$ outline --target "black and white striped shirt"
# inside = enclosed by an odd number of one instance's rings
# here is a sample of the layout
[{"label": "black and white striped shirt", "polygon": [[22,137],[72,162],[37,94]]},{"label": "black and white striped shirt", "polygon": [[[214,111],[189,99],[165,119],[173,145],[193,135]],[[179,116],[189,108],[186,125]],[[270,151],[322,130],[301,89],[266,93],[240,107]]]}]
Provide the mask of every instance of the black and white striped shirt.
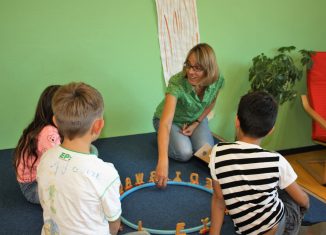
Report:
[{"label": "black and white striped shirt", "polygon": [[277,153],[268,151],[263,149],[259,146],[239,141],[232,143],[220,143],[214,147],[211,153],[210,162],[211,175],[213,179],[218,181],[221,187],[226,206],[235,226],[237,233],[242,234],[263,234],[279,223],[284,213],[284,207],[282,201],[278,198],[277,186],[281,189],[285,188],[295,181],[297,176],[290,165],[283,156]]}]

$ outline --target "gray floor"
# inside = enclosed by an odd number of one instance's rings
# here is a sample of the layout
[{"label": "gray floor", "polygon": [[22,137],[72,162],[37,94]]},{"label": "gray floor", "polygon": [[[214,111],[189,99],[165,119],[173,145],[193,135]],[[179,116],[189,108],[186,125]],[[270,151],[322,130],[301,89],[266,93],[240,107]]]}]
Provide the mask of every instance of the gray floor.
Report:
[{"label": "gray floor", "polygon": [[299,235],[326,235],[326,222],[322,222],[324,223],[320,223],[310,226],[302,226],[300,230]]}]

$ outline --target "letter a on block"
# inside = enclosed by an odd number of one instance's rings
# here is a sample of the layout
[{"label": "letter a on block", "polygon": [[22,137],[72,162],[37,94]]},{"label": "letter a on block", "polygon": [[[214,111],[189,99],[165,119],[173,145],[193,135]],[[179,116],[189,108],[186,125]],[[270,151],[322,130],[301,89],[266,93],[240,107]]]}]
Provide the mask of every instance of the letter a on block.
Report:
[{"label": "letter a on block", "polygon": [[190,182],[193,184],[197,184],[198,186],[199,182],[199,175],[196,173],[191,173],[190,178]]},{"label": "letter a on block", "polygon": [[176,227],[176,231],[175,235],[186,235],[186,233],[183,233],[180,231],[184,229],[186,224],[183,222],[179,222],[181,223],[177,223]]}]

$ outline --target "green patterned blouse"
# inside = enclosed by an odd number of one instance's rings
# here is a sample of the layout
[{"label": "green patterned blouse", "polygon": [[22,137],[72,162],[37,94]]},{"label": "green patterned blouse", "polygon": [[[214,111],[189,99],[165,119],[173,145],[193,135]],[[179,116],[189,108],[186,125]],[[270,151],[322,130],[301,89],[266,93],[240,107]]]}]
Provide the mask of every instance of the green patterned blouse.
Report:
[{"label": "green patterned blouse", "polygon": [[[205,89],[205,93],[202,100],[200,100],[192,86],[189,83],[181,71],[175,75],[170,78],[168,86],[166,90],[166,94],[170,94],[176,97],[177,101],[175,113],[173,123],[181,127],[184,123],[190,123],[194,122],[213,101],[217,95],[224,82],[223,76],[219,75],[219,79]],[[154,116],[155,117],[160,119],[164,107],[165,99],[163,99],[156,109]]]}]

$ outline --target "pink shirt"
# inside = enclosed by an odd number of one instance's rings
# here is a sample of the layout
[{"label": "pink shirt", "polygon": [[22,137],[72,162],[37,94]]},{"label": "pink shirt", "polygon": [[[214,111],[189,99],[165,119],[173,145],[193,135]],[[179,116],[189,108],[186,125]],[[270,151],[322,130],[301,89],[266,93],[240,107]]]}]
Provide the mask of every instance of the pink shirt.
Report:
[{"label": "pink shirt", "polygon": [[34,165],[32,170],[31,168],[32,164],[35,159],[35,156],[28,157],[25,157],[25,161],[27,164],[24,168],[24,161],[22,160],[19,165],[17,169],[17,180],[22,183],[26,183],[31,182],[36,180],[36,170],[39,163],[42,155],[46,151],[54,146],[59,145],[61,141],[57,128],[51,125],[46,125],[41,131],[38,136],[37,149],[38,160],[37,160]]}]

